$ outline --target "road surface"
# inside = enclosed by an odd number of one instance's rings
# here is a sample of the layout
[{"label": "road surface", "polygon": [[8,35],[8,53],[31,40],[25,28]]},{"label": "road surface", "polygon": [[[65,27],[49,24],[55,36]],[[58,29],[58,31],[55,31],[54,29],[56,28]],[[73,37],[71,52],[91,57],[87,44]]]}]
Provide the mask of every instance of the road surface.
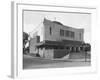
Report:
[{"label": "road surface", "polygon": [[68,60],[70,59],[62,60],[52,60],[40,58],[35,57],[27,55],[24,55],[23,58],[23,69],[35,69],[39,68],[37,69],[42,68],[57,68],[70,67],[76,67],[87,66],[91,66],[91,62],[89,61],[85,62],[85,59],[72,59]]}]

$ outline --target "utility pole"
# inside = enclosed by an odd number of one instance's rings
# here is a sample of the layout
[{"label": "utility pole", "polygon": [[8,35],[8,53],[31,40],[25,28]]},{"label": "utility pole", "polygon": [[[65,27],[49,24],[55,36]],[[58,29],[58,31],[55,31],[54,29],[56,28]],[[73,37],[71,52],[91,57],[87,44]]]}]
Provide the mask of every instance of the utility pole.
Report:
[{"label": "utility pole", "polygon": [[83,46],[83,52],[85,55],[85,63],[87,60],[87,53],[86,48],[86,44],[81,45]]}]

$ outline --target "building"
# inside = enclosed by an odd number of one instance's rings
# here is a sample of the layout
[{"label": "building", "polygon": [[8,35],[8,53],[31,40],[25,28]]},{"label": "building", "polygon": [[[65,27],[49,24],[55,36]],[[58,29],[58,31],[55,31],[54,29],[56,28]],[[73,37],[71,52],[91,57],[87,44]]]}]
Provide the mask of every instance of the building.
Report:
[{"label": "building", "polygon": [[44,18],[44,20],[40,26],[35,30],[34,31],[33,33],[32,31],[32,35],[30,39],[30,53],[33,54],[39,54],[40,56],[41,57],[49,59],[57,58],[61,58],[67,55],[69,51],[72,52],[81,51],[82,49],[82,45],[84,42],[84,29],[78,29],[64,25],[62,23],[55,21],[51,21]]}]

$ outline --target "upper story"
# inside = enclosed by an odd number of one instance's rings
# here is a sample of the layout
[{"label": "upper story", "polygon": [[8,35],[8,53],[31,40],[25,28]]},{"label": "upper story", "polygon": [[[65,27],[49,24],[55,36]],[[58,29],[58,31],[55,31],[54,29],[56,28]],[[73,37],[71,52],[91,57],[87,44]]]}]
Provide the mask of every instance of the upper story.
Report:
[{"label": "upper story", "polygon": [[62,23],[55,21],[51,21],[44,18],[43,24],[38,28],[37,29],[34,33],[33,35],[35,35],[36,37],[36,35],[40,36],[40,41],[46,40],[53,41],[69,40],[80,41],[82,41],[83,43],[84,39],[84,29],[78,29],[63,25]]},{"label": "upper story", "polygon": [[63,25],[62,23],[55,21],[51,21],[46,19],[45,18],[43,23],[44,25],[44,40],[58,41],[65,40],[71,40],[80,41],[84,41],[84,38],[83,40],[84,36],[84,29],[78,29]]}]

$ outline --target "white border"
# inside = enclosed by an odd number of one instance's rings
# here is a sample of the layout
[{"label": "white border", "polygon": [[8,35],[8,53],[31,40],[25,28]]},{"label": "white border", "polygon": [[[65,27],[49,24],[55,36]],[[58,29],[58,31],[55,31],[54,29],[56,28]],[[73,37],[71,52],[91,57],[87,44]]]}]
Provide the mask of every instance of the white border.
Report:
[{"label": "white border", "polygon": [[[19,78],[28,77],[36,77],[47,76],[52,75],[50,76],[59,75],[63,75],[75,73],[93,72],[97,71],[96,70],[96,54],[94,48],[95,50],[95,45],[94,41],[95,42],[94,38],[95,36],[93,32],[96,25],[96,8],[92,8],[80,7],[62,6],[46,5],[39,5],[33,4],[35,5],[30,4],[20,3],[13,2],[12,5],[13,8],[12,9],[13,18],[12,19],[12,31],[13,35],[12,36],[13,40],[12,38],[13,43],[12,48],[13,48],[12,53],[12,77],[16,78],[21,77]],[[81,67],[61,68],[45,69],[39,69],[23,70],[22,65],[23,67],[23,63],[22,58],[23,58],[22,49],[22,15],[23,9],[32,10],[38,10],[53,11],[71,12],[77,12],[86,13],[90,13],[92,17],[91,21],[92,21],[91,27],[92,29],[92,36],[91,40],[92,38],[91,45],[92,43],[91,64],[93,64],[89,67]],[[13,27],[14,25],[14,29]]]}]

